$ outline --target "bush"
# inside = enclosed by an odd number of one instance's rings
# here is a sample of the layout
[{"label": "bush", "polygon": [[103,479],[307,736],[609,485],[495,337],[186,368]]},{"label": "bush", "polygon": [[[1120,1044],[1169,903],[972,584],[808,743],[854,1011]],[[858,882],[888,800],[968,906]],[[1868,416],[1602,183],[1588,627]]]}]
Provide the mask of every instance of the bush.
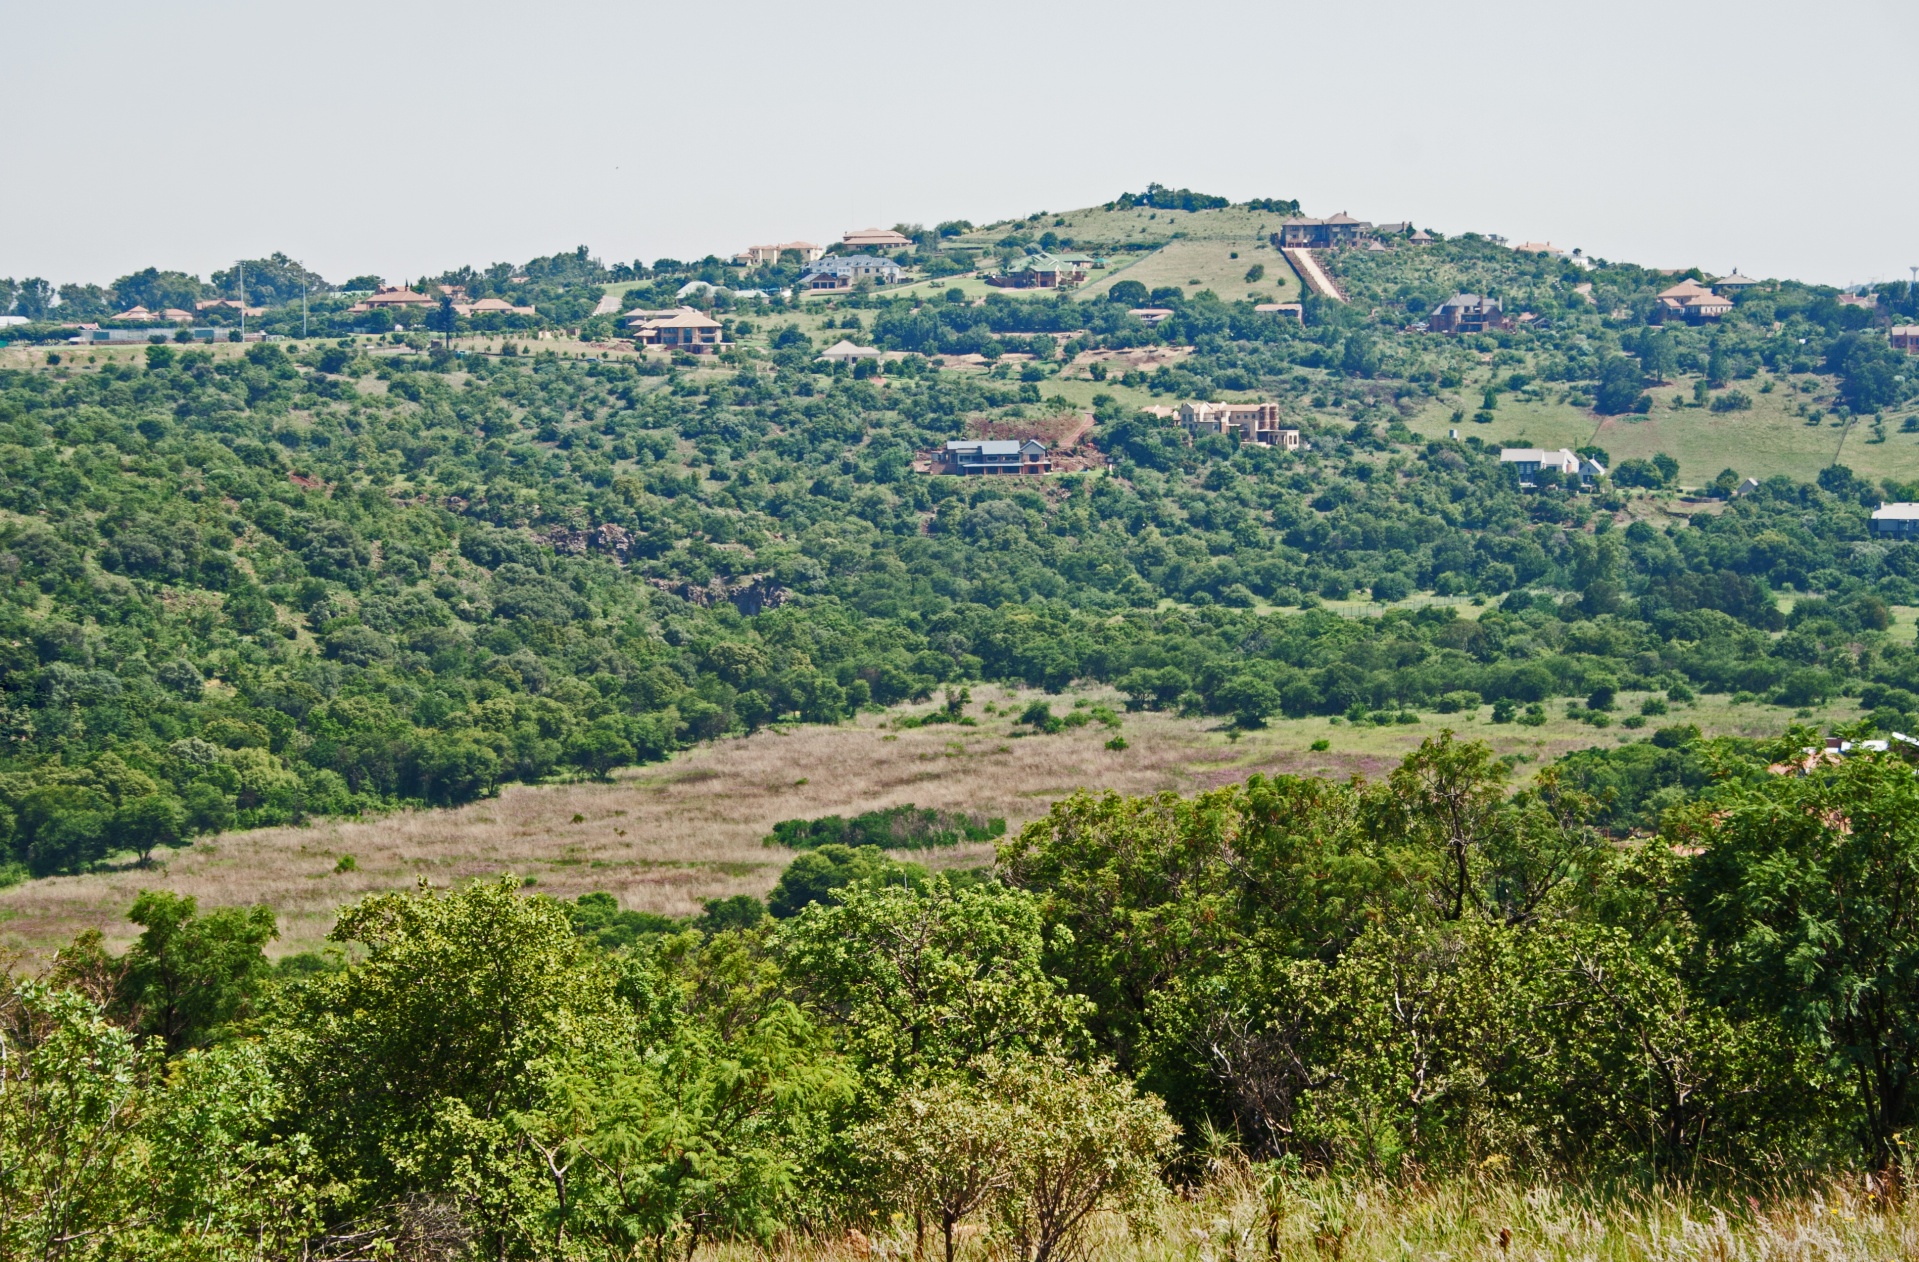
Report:
[{"label": "bush", "polygon": [[992,840],[1006,834],[1005,818],[917,808],[909,804],[867,812],[848,818],[833,815],[815,819],[793,819],[777,822],[763,844],[799,850],[816,849],[824,845],[874,846],[884,850],[926,848]]},{"label": "bush", "polygon": [[1392,603],[1407,599],[1413,594],[1414,587],[1412,581],[1404,575],[1396,572],[1389,572],[1379,576],[1374,580],[1371,590],[1373,600],[1382,603]]}]

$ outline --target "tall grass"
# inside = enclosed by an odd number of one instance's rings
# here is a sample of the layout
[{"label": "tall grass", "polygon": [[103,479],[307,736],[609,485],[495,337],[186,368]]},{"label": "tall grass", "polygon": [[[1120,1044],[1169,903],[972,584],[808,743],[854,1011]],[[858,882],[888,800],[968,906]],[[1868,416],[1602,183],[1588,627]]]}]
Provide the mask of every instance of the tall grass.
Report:
[{"label": "tall grass", "polygon": [[[1204,1183],[1168,1197],[1154,1213],[1131,1226],[1114,1214],[1090,1223],[1077,1256],[1096,1262],[1871,1262],[1919,1258],[1919,1200],[1874,1195],[1861,1177],[1761,1195],[1705,1192],[1676,1187],[1627,1187],[1487,1176],[1408,1184],[1329,1176],[1272,1180],[1242,1165],[1218,1168]],[[772,1254],[783,1262],[812,1262],[859,1257],[908,1260],[915,1255],[911,1223],[900,1217],[875,1235],[789,1240]],[[971,1234],[960,1256],[968,1262],[1017,1262],[989,1233]],[[759,1252],[737,1245],[701,1250],[702,1259],[744,1262]],[[939,1259],[938,1241],[929,1238],[925,1258]]]}]

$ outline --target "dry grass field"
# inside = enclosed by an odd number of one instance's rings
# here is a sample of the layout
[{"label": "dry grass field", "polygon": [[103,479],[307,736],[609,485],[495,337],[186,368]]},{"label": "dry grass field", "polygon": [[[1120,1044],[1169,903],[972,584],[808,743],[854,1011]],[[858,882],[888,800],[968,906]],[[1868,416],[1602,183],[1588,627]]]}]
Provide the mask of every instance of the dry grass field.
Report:
[{"label": "dry grass field", "polygon": [[[605,782],[509,787],[498,797],[460,808],[229,834],[169,853],[157,865],[35,881],[0,892],[0,947],[41,958],[85,928],[99,927],[117,947],[133,937],[123,915],[140,888],[163,888],[196,896],[203,907],[265,903],[281,915],[276,955],[319,948],[339,908],[372,891],[410,887],[422,879],[440,887],[509,871],[558,898],[609,890],[628,908],[685,916],[710,897],[768,891],[791,854],[761,845],[774,821],[906,804],[1005,816],[1013,828],[1045,814],[1052,802],[1079,789],[1128,793],[1189,792],[1243,780],[1255,772],[1378,777],[1425,738],[1448,726],[1516,756],[1519,776],[1570,750],[1643,737],[1651,731],[1598,730],[1567,719],[1555,704],[1544,726],[1492,725],[1486,707],[1475,714],[1422,715],[1419,723],[1358,727],[1325,719],[1276,720],[1264,730],[1233,734],[1218,722],[1151,713],[1124,715],[1125,751],[1107,750],[1108,729],[1092,724],[1055,735],[1020,735],[1010,716],[1035,695],[988,687],[975,690],[974,727],[940,726],[897,731],[893,720],[928,707],[911,707],[836,727],[802,727],[719,741]],[[1771,735],[1790,719],[1779,709],[1708,698],[1653,723],[1694,722],[1708,732]],[[991,846],[977,844],[910,856],[938,869],[990,863]],[[1077,702],[1119,702],[1108,689],[1087,689],[1048,699],[1062,713]],[[1637,712],[1640,696],[1621,696],[1619,715]],[[1849,717],[1857,711],[1843,702],[1819,720]]]}]

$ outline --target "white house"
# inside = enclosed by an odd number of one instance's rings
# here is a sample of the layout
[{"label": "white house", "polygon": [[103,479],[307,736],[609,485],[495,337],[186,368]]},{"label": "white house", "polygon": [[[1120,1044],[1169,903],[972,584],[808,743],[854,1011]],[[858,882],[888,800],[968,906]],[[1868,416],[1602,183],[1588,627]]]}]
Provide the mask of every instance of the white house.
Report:
[{"label": "white house", "polygon": [[1607,469],[1597,460],[1580,456],[1568,449],[1511,448],[1500,450],[1500,463],[1515,465],[1523,487],[1533,486],[1532,477],[1542,469],[1549,469],[1563,475],[1577,475],[1583,484],[1590,485],[1595,479],[1606,477]]},{"label": "white house", "polygon": [[1919,503],[1886,503],[1871,514],[1870,528],[1874,535],[1899,539],[1919,538]]}]

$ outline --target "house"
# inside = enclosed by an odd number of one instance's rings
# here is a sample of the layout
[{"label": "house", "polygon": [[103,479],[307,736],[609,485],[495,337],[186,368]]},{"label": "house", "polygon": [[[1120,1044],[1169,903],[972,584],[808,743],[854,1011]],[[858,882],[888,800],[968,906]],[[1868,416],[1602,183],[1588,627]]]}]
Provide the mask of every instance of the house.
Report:
[{"label": "house", "polygon": [[635,341],[640,344],[696,354],[712,353],[724,348],[722,323],[693,308],[683,307],[667,313],[645,313],[640,318],[629,321],[629,326],[635,329]]},{"label": "house", "polygon": [[857,345],[843,338],[816,358],[835,363],[850,362],[866,359],[881,359],[884,353],[875,348]]},{"label": "house", "polygon": [[1409,221],[1399,221],[1401,222],[1382,223],[1372,226],[1375,236],[1383,237],[1394,236],[1403,236],[1413,227]]},{"label": "house", "polygon": [[1870,529],[1875,536],[1899,539],[1910,539],[1919,538],[1919,503],[1901,503],[1886,503],[1871,514]]},{"label": "house", "polygon": [[172,323],[192,323],[195,317],[193,313],[177,308],[167,308],[161,314],[161,318]]},{"label": "house", "polygon": [[778,265],[787,252],[796,253],[802,263],[813,263],[824,255],[824,248],[811,242],[794,241],[783,243],[751,246],[733,257],[733,261],[745,266]]},{"label": "house", "polygon": [[1293,319],[1303,323],[1303,303],[1264,303],[1255,305],[1254,310],[1258,313],[1272,314]]},{"label": "house", "polygon": [[1173,309],[1148,307],[1144,308],[1129,309],[1129,314],[1139,319],[1150,327],[1159,323],[1175,314]]},{"label": "house", "polygon": [[879,285],[898,283],[904,273],[899,265],[887,259],[867,254],[824,257],[814,262],[801,277],[802,286],[813,291],[831,291],[850,290],[860,280],[870,280]]},{"label": "house", "polygon": [[1878,306],[1879,299],[1877,293],[1842,293],[1836,296],[1836,301],[1839,305],[1873,309]]},{"label": "house", "polygon": [[[497,297],[486,297],[471,303],[454,303],[455,312],[464,317],[494,315],[510,315],[533,316],[538,313],[533,306],[517,306]],[[613,309],[617,311],[617,302]],[[596,309],[596,314],[603,313]]]},{"label": "house", "polygon": [[1688,279],[1658,293],[1651,316],[1654,322],[1682,319],[1690,323],[1699,323],[1709,320],[1717,320],[1732,309],[1732,299],[1692,280]]},{"label": "house", "polygon": [[1423,229],[1416,229],[1407,238],[1410,243],[1417,244],[1428,244],[1435,240],[1433,236]]},{"label": "house", "polygon": [[1491,297],[1461,292],[1434,309],[1426,323],[1430,331],[1449,334],[1467,334],[1484,332],[1488,330],[1507,330],[1512,328],[1512,321],[1506,317],[1499,301]]},{"label": "house", "polygon": [[910,238],[890,229],[869,228],[862,230],[849,231],[843,235],[842,243],[849,247],[862,250],[911,248],[916,243]]},{"label": "house", "polygon": [[1549,242],[1526,242],[1512,247],[1515,252],[1561,257],[1565,256],[1566,251],[1554,246]]},{"label": "house", "polygon": [[986,278],[986,284],[1006,288],[1062,288],[1084,282],[1086,271],[1067,260],[1047,253],[1040,253],[1026,256],[997,275]]},{"label": "house", "polygon": [[[1271,402],[1238,404],[1221,402],[1183,403],[1179,410],[1180,423],[1190,435],[1211,434],[1224,435],[1236,432],[1241,440],[1296,449],[1298,445],[1298,430],[1281,431],[1279,427],[1279,407]],[[1283,433],[1291,434],[1290,443],[1278,437]]]},{"label": "house", "polygon": [[1565,475],[1577,476],[1582,484],[1589,485],[1596,479],[1606,477],[1607,469],[1597,460],[1580,456],[1568,449],[1549,450],[1534,448],[1513,448],[1500,450],[1500,463],[1515,465],[1523,487],[1533,487],[1532,477],[1544,468]]},{"label": "house", "polygon": [[933,472],[966,476],[983,475],[1040,474],[1050,472],[1051,464],[1045,445],[1036,439],[1016,440],[971,439],[949,441],[934,458]]},{"label": "house", "polygon": [[1889,329],[1889,338],[1892,348],[1910,354],[1919,354],[1919,325],[1898,325]]},{"label": "house", "polygon": [[142,305],[137,305],[118,314],[115,318],[122,321],[135,322],[149,322],[158,318]]},{"label": "house", "polygon": [[363,301],[362,306],[369,309],[386,307],[430,306],[436,304],[436,300],[427,294],[416,292],[405,286],[397,287],[382,287]]},{"label": "house", "polygon": [[1324,219],[1293,217],[1282,221],[1279,231],[1271,235],[1272,244],[1281,248],[1339,248],[1355,244],[1373,227],[1370,223],[1352,218],[1343,211],[1332,217]]},{"label": "house", "polygon": [[1735,297],[1740,292],[1761,282],[1752,278],[1742,276],[1736,266],[1734,272],[1713,282],[1713,289],[1727,297]]}]

